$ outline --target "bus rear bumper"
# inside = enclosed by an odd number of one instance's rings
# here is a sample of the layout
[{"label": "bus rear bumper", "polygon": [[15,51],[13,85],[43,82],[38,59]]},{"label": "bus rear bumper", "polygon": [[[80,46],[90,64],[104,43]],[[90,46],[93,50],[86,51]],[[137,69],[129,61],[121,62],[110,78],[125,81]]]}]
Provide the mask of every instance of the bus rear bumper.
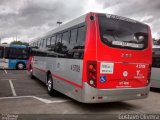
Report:
[{"label": "bus rear bumper", "polygon": [[147,98],[148,96],[148,94],[150,89],[150,85],[146,86],[147,87],[135,88],[125,88],[109,89],[96,89],[92,87],[89,85],[87,84],[89,83],[84,83],[84,91],[82,93],[82,97],[83,95],[82,100],[83,98],[82,102],[87,103],[99,103],[108,102],[123,101],[127,100],[140,99]]}]

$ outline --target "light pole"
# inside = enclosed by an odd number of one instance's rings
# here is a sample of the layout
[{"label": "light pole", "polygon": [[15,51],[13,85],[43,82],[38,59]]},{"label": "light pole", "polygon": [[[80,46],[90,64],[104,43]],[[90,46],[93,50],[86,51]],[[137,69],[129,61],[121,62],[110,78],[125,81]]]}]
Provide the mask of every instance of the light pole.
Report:
[{"label": "light pole", "polygon": [[63,23],[61,21],[57,21],[57,23],[59,26]]}]

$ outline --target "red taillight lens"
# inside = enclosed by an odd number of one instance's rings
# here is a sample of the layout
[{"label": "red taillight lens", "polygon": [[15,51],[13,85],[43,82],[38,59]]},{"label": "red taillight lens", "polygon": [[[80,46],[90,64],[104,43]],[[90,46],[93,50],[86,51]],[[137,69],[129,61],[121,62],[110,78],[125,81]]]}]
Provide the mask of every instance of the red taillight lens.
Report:
[{"label": "red taillight lens", "polygon": [[89,74],[89,78],[93,78],[91,79],[96,80],[96,78],[95,73],[91,72]]},{"label": "red taillight lens", "polygon": [[95,61],[88,61],[87,64],[87,76],[88,84],[93,87],[96,87],[97,85],[97,62]]},{"label": "red taillight lens", "polygon": [[89,70],[93,70],[94,68],[94,67],[91,63],[89,66]]},{"label": "red taillight lens", "polygon": [[147,84],[148,86],[150,82],[151,72],[152,65],[150,64],[148,68],[148,73],[147,80],[148,80]]}]

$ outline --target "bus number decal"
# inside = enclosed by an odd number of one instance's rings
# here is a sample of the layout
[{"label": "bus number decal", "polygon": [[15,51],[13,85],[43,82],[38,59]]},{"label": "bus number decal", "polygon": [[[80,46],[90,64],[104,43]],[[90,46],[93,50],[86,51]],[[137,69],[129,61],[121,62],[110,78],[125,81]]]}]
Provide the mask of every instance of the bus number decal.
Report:
[{"label": "bus number decal", "polygon": [[103,63],[102,61],[100,68],[100,73],[103,74],[113,74],[114,64],[115,63]]},{"label": "bus number decal", "polygon": [[146,67],[146,65],[142,64],[137,64],[136,67],[138,68],[145,69]]},{"label": "bus number decal", "polygon": [[73,71],[80,72],[80,66],[78,65],[71,65],[71,70]]}]

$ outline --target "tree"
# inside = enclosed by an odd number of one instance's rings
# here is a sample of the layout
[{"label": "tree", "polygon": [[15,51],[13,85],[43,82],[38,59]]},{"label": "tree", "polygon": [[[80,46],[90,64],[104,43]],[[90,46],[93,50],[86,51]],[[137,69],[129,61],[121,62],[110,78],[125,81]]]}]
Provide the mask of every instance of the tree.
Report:
[{"label": "tree", "polygon": [[29,43],[25,42],[18,41],[14,41],[12,42],[11,43],[11,44],[22,45],[30,46],[29,45]]}]

